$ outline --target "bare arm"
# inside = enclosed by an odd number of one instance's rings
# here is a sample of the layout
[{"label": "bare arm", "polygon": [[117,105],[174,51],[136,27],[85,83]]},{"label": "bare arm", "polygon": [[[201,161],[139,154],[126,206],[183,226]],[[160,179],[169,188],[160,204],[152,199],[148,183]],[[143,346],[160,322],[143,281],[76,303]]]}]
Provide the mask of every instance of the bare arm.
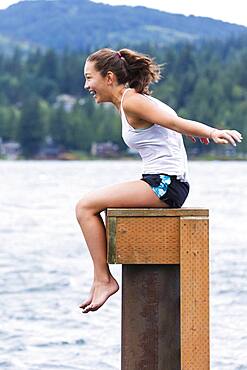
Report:
[{"label": "bare arm", "polygon": [[171,114],[158,106],[144,96],[140,94],[134,94],[125,99],[123,106],[125,111],[134,118],[138,118],[151,123],[156,123],[162,126],[167,128],[189,136],[203,137],[212,139],[216,143],[220,144],[224,144],[229,143],[236,146],[236,142],[241,142],[242,136],[238,131],[234,130],[219,130],[199,122],[186,119],[180,117],[175,115]]}]

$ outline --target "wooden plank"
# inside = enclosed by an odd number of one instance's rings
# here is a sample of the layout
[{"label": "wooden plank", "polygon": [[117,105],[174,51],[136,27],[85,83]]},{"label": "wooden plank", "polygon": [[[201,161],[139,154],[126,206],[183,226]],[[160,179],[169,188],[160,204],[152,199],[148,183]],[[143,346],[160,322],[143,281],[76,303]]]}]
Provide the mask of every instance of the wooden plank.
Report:
[{"label": "wooden plank", "polygon": [[195,217],[201,216],[205,216],[207,217],[209,213],[208,209],[200,208],[181,208],[177,209],[165,208],[106,208],[106,216],[111,217],[166,217],[170,217],[197,216]]},{"label": "wooden plank", "polygon": [[116,240],[116,225],[117,219],[114,217],[107,217],[106,222],[106,226],[107,246],[107,261],[108,263],[113,264],[117,263],[116,260],[116,245],[117,247]]},{"label": "wooden plank", "polygon": [[186,370],[209,370],[210,366],[209,339],[209,267],[208,263],[209,259],[208,232],[208,219],[203,217],[198,219],[187,217],[181,217],[180,224],[180,240],[181,244],[180,248],[180,282],[181,316],[181,369]]},{"label": "wooden plank", "polygon": [[[112,258],[108,260],[109,263],[130,264],[179,264],[180,255],[179,254],[180,245],[179,232],[180,222],[179,217],[172,217],[168,218],[160,217],[152,218],[142,217],[117,217],[116,225],[114,223],[114,230],[110,231],[111,236],[109,247],[109,256],[114,256],[114,259]],[[116,234],[115,239],[113,235],[114,231]]]}]

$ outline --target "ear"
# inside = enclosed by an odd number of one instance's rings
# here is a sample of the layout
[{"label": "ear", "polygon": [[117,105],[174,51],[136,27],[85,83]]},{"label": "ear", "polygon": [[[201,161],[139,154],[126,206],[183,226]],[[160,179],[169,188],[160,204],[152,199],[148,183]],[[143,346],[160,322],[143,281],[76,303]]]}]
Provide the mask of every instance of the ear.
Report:
[{"label": "ear", "polygon": [[106,80],[108,85],[112,85],[113,84],[115,80],[115,76],[113,72],[112,71],[108,71],[106,76]]}]

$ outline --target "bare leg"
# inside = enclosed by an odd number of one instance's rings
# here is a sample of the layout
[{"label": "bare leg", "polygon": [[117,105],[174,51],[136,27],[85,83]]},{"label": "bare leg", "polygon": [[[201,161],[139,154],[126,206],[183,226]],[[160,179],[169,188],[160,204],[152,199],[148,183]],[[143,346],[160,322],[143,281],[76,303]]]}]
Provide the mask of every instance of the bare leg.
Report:
[{"label": "bare leg", "polygon": [[88,299],[82,303],[80,307],[84,310],[92,301],[95,290],[103,290],[100,288],[104,287],[105,292],[102,297],[101,294],[97,294],[98,300],[94,300],[94,304],[90,306],[90,310],[95,310],[99,308],[105,301],[108,297],[116,292],[119,288],[118,284],[111,274],[107,263],[106,248],[106,233],[104,224],[102,219],[100,215],[91,213],[84,209],[84,217],[81,217],[79,223],[81,227],[86,242],[89,248],[90,253],[93,261],[94,267],[94,281]]},{"label": "bare leg", "polygon": [[94,266],[94,281],[88,299],[82,303],[81,307],[85,313],[90,311],[94,311],[104,304],[107,299],[119,289],[118,283],[111,274],[107,263],[106,248],[106,235],[104,223],[99,213],[108,207],[160,207],[164,208],[168,206],[158,198],[146,182],[139,180],[137,181],[127,182],[99,189],[96,193],[90,193],[78,202],[76,209],[76,215],[84,236],[92,258]]}]

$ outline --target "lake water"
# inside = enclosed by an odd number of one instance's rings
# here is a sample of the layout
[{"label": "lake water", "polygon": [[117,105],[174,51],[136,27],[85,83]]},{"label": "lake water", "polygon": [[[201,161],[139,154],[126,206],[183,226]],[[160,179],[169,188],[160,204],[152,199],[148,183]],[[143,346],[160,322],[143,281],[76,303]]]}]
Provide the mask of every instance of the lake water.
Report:
[{"label": "lake water", "polygon": [[[120,331],[121,291],[114,295],[99,311],[86,315],[81,313],[79,305],[89,292],[92,278],[92,265],[87,249],[76,220],[74,211],[75,205],[82,195],[100,186],[141,178],[141,161],[80,161],[71,162],[51,161],[0,161],[0,314],[1,318],[0,331],[0,368],[6,370],[120,370]],[[246,235],[247,221],[247,162],[214,162],[190,162],[191,191],[185,206],[206,207],[210,209],[210,280],[211,302],[211,370],[247,370],[247,239]],[[111,270],[116,278],[121,282],[121,266],[112,266]]]}]

